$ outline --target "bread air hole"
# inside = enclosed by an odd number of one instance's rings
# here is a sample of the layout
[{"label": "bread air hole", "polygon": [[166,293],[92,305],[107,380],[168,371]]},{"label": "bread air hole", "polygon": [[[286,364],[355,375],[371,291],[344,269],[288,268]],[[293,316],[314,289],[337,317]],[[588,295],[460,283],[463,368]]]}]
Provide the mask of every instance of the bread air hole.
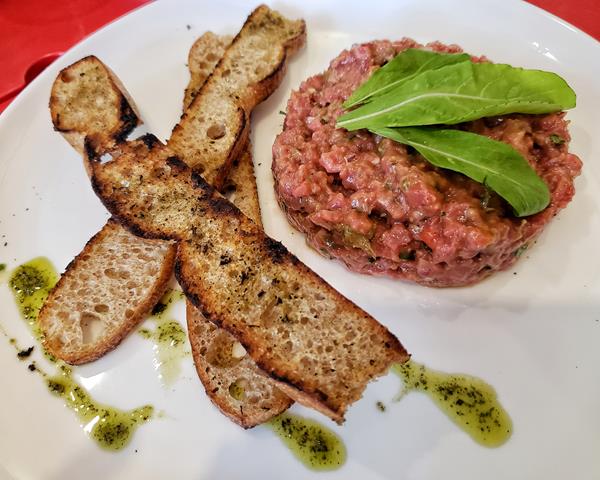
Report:
[{"label": "bread air hole", "polygon": [[74,75],[72,75],[72,73],[66,71],[62,71],[60,75],[60,80],[61,80],[65,83],[69,83],[75,79]]},{"label": "bread air hole", "polygon": [[82,341],[84,344],[88,344],[96,342],[104,333],[104,325],[100,318],[96,315],[92,313],[86,312],[82,312],[80,319],[80,323],[82,331]]},{"label": "bread air hole", "polygon": [[235,366],[241,359],[241,357],[237,358],[233,356],[235,342],[227,332],[219,332],[214,338],[208,348],[206,354],[206,360],[212,365],[219,368],[229,368]]},{"label": "bread air hole", "polygon": [[114,279],[118,278],[118,274],[116,270],[112,268],[108,268],[104,270],[104,274],[109,278]]},{"label": "bread air hole", "polygon": [[228,200],[233,202],[234,201],[237,188],[235,184],[233,183],[228,183],[222,190],[221,192]]},{"label": "bread air hole", "polygon": [[228,389],[230,396],[236,400],[240,401],[244,400],[246,395],[247,381],[244,379],[240,378],[231,383]]},{"label": "bread air hole", "polygon": [[235,359],[242,359],[246,354],[246,350],[240,342],[237,341],[233,344],[232,349],[232,357]]},{"label": "bread air hole", "polygon": [[96,304],[94,307],[95,312],[100,313],[107,313],[109,310],[109,306],[105,304]]},{"label": "bread air hole", "polygon": [[213,124],[207,129],[206,133],[209,139],[216,140],[221,138],[225,136],[226,132],[226,128],[225,125],[221,124]]}]

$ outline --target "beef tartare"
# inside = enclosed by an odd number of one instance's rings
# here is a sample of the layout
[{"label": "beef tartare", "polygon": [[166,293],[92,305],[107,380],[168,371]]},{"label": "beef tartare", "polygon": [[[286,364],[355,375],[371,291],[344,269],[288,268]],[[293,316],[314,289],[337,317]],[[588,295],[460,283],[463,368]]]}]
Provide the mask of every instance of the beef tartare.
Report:
[{"label": "beef tartare", "polygon": [[[434,167],[411,148],[363,130],[351,132],[336,127],[336,120],[344,111],[342,104],[375,70],[407,48],[426,48],[440,52],[456,53],[462,51],[458,46],[447,46],[437,42],[423,46],[408,38],[397,42],[380,41],[354,46],[334,59],[327,70],[304,81],[288,102],[284,128],[274,143],[272,168],[278,201],[292,224],[307,235],[308,243],[324,255],[341,260],[353,271],[410,280],[424,285],[440,287],[469,285],[510,266],[540,233],[546,224],[570,201],[574,194],[573,180],[581,171],[581,159],[568,152],[569,135],[563,113],[540,115],[517,114],[483,119],[461,124],[456,127],[510,144],[525,158],[549,187],[551,200],[547,208],[537,214],[518,219],[504,200],[484,186],[460,174]],[[472,58],[474,62],[487,61],[483,58]]]}]

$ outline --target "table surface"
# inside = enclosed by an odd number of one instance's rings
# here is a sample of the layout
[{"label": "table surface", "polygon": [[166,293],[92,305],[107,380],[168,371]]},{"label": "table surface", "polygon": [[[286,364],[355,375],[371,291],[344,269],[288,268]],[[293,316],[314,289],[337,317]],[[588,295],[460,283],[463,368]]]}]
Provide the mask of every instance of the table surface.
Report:
[{"label": "table surface", "polygon": [[[52,0],[0,0],[0,63],[3,67],[0,77],[0,112],[2,112],[22,89],[49,64],[72,46],[104,25],[136,8],[148,3],[148,0],[67,0],[59,2]],[[582,30],[600,41],[600,2],[596,0],[528,0],[533,4],[542,8]]]}]

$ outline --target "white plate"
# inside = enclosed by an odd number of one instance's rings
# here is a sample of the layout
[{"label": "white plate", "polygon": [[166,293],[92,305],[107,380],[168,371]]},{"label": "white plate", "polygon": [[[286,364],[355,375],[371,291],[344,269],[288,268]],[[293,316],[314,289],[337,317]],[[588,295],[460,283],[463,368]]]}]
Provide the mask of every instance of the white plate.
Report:
[{"label": "white plate", "polygon": [[[327,2],[305,0],[296,4],[276,0],[273,6],[289,16],[307,20],[308,44],[293,60],[282,86],[253,115],[254,150],[265,228],[340,291],[388,326],[414,355],[415,359],[435,368],[478,375],[493,385],[515,424],[511,441],[497,449],[482,448],[456,427],[424,396],[412,393],[397,404],[389,404],[400,382],[391,375],[369,386],[364,398],[350,409],[345,427],[330,426],[342,437],[348,448],[348,462],[341,470],[323,475],[330,478],[477,479],[591,479],[600,477],[600,385],[598,374],[600,359],[600,256],[597,246],[600,229],[599,202],[600,114],[598,109],[600,68],[598,42],[529,4],[512,1],[410,1]],[[435,290],[399,282],[356,275],[308,250],[301,236],[289,227],[274,200],[270,170],[272,141],[283,123],[280,114],[291,91],[306,77],[325,69],[329,60],[353,43],[378,38],[398,38],[405,35],[423,42],[437,39],[462,45],[467,51],[515,65],[552,70],[565,77],[578,94],[578,108],[570,112],[572,148],[584,161],[583,175],[576,181],[577,195],[567,209],[552,223],[534,248],[513,268],[471,288]],[[243,432],[217,412],[205,396],[188,357],[181,378],[173,388],[163,389],[152,366],[152,345],[133,334],[118,349],[97,362],[77,369],[77,377],[99,399],[128,409],[149,402],[166,415],[141,427],[128,448],[116,454],[100,451],[79,426],[78,420],[58,399],[50,396],[38,377],[29,373],[6,341],[0,339],[0,475],[21,478],[244,478],[307,478],[309,473],[266,427]],[[71,50],[34,81],[0,117],[0,235],[0,261],[13,267],[38,255],[48,256],[61,271],[108,216],[91,190],[78,156],[51,126],[47,105],[51,83],[59,69],[86,55],[96,54],[117,72],[138,104],[149,130],[166,139],[180,112],[182,93],[187,80],[186,55],[194,39],[207,29],[223,34],[236,32],[253,6],[246,1],[202,2],[156,2],[106,27]],[[33,343],[5,285],[0,287],[1,325],[24,346]],[[390,407],[383,414],[374,407],[378,399]],[[316,414],[295,406],[293,410],[318,419]]]}]

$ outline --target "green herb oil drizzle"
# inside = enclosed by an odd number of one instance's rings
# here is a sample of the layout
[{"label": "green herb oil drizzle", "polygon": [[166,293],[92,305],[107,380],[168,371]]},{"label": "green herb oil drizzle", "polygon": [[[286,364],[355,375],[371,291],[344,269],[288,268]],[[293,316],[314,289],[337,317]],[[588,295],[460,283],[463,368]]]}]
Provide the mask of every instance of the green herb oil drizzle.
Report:
[{"label": "green herb oil drizzle", "polygon": [[27,323],[33,335],[38,341],[42,341],[42,334],[37,322],[38,314],[48,295],[58,280],[58,275],[49,260],[43,257],[38,257],[15,268],[10,277],[9,285],[13,292],[22,317]]},{"label": "green herb oil drizzle", "polygon": [[272,419],[267,425],[281,438],[284,443],[301,462],[308,468],[321,471],[338,469],[346,462],[346,449],[341,439],[332,431],[315,421],[286,412]]},{"label": "green herb oil drizzle", "polygon": [[411,391],[418,391],[424,393],[431,398],[434,402],[453,422],[469,435],[476,442],[487,447],[497,447],[505,443],[510,437],[512,433],[512,423],[510,417],[498,401],[495,389],[482,380],[473,376],[458,374],[449,374],[433,370],[410,360],[408,363],[394,365],[391,370],[403,380],[404,387],[398,398]]},{"label": "green herb oil drizzle", "polygon": [[129,411],[125,411],[102,404],[94,400],[86,390],[73,379],[71,369],[65,365],[60,365],[58,374],[54,376],[43,374],[48,388],[51,393],[63,399],[67,407],[76,413],[83,425],[84,429],[102,449],[118,451],[128,445],[133,434],[139,425],[145,423],[152,417],[154,410],[153,406],[147,405]]},{"label": "green herb oil drizzle", "polygon": [[170,313],[171,307],[175,302],[184,298],[183,292],[174,290],[170,290],[163,296],[159,302],[153,309],[151,318],[156,324],[154,329],[143,328],[137,331],[143,337],[154,342],[153,349],[155,353],[155,366],[159,372],[162,383],[166,386],[172,385],[176,381],[180,374],[181,370],[181,360],[191,353],[190,351],[186,333],[178,322],[170,317]]},{"label": "green herb oil drizzle", "polygon": [[[106,450],[120,450],[127,445],[138,426],[152,418],[154,408],[148,404],[130,411],[125,411],[102,404],[94,400],[86,389],[74,380],[71,368],[47,354],[47,358],[58,365],[58,373],[52,376],[40,369],[34,361],[28,365],[29,371],[36,372],[43,377],[50,393],[62,398],[66,406],[77,414],[82,423],[83,428],[100,447]],[[9,284],[23,318],[27,323],[36,339],[41,342],[42,334],[37,321],[40,310],[48,295],[58,280],[58,274],[49,260],[42,257],[38,257],[17,267],[10,276]],[[9,342],[17,351],[17,355],[21,360],[29,355],[34,348],[22,349],[17,345],[16,340],[11,338]],[[28,352],[26,356],[23,352]]]}]

